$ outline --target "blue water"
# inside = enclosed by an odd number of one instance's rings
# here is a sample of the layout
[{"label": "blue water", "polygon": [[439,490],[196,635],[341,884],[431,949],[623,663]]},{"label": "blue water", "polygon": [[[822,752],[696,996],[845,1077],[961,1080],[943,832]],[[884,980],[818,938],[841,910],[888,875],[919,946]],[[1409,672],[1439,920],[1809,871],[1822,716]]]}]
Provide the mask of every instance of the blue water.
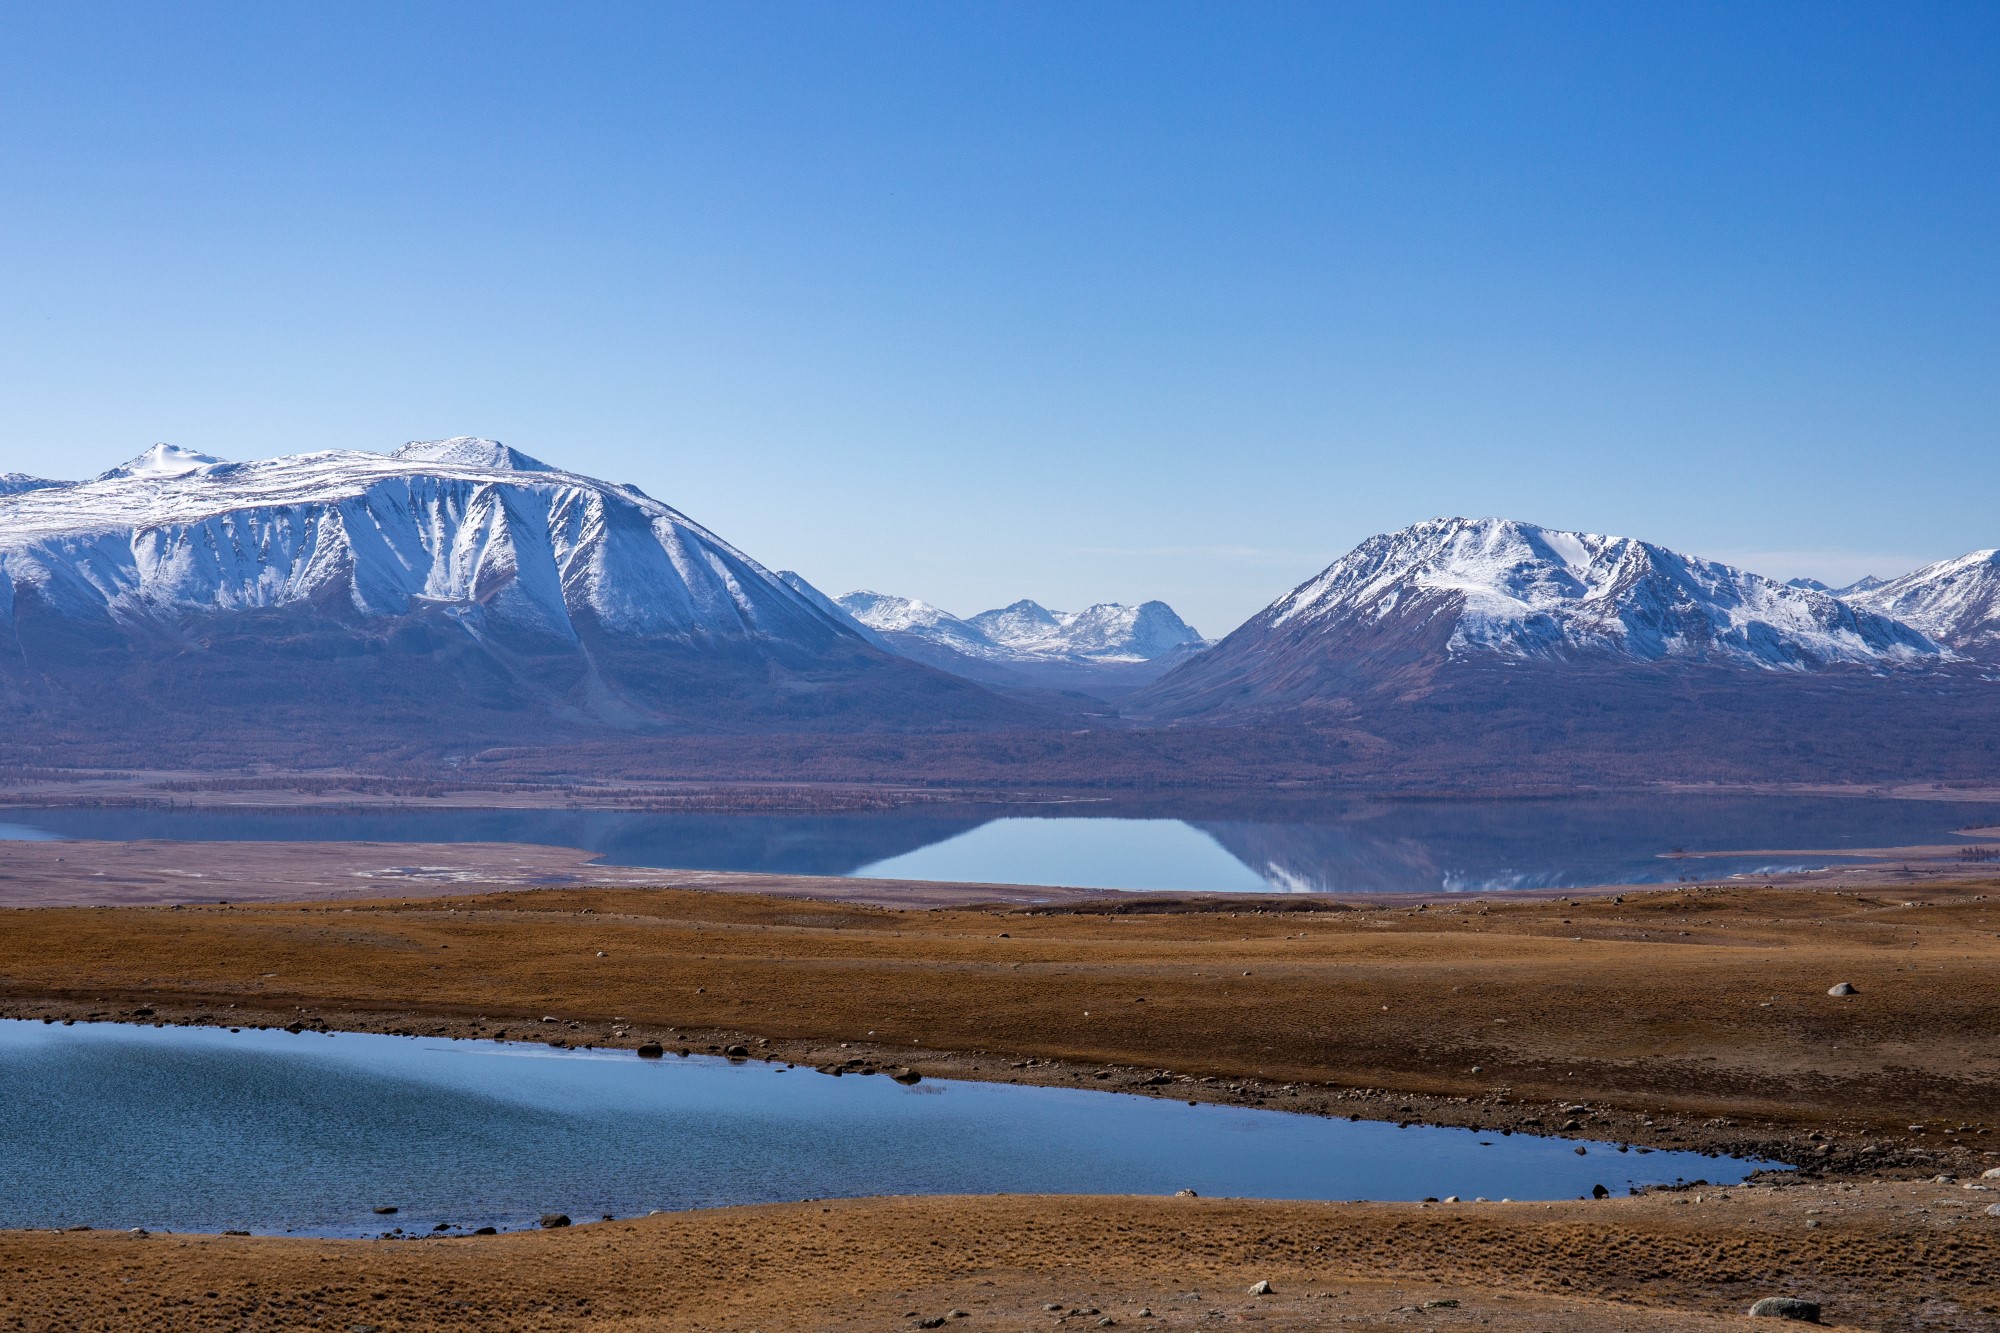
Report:
[{"label": "blue water", "polygon": [[1680,1152],[1643,1153],[1570,1140],[1349,1121],[1091,1091],[930,1080],[906,1088],[885,1077],[831,1077],[803,1068],[701,1057],[643,1061],[628,1052],[560,1051],[537,1045],[360,1035],[0,1021],[0,1227],[80,1225],[352,1235],[527,1224],[554,1210],[582,1220],[694,1207],[842,1196],[930,1193],[1173,1193],[1286,1199],[1557,1198],[1686,1178],[1733,1184],[1757,1164]]},{"label": "blue water", "polygon": [[1673,795],[1517,800],[1214,796],[1191,794],[1155,801],[1085,801],[1037,805],[945,804],[896,811],[823,815],[461,809],[17,809],[1,812],[0,837],[286,841],[513,842],[583,848],[610,865],[1129,889],[1448,892],[1720,880],[1847,865],[1844,849],[1969,842],[1955,830],[2000,824],[2000,804],[1821,797]]}]

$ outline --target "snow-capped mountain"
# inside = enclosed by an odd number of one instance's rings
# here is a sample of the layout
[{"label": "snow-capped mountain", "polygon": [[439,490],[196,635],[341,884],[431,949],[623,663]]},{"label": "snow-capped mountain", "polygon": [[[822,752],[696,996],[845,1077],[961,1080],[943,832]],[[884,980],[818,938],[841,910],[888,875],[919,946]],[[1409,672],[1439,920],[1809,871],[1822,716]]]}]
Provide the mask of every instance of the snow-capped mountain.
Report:
[{"label": "snow-capped mountain", "polygon": [[1164,602],[1153,600],[1135,606],[1103,602],[1072,613],[1051,611],[1029,599],[973,616],[969,623],[1002,649],[1022,656],[1076,658],[1097,661],[1146,661],[1204,646],[1206,641]]},{"label": "snow-capped mountain", "polygon": [[1908,625],[1830,596],[1628,538],[1560,531],[1511,520],[1442,518],[1369,539],[1146,693],[1153,706],[1246,705],[1315,696],[1330,684],[1482,658],[1523,663],[1651,663],[1676,660],[1770,672],[1805,672],[1837,667],[1887,670],[1934,665],[1947,657],[1939,645]]},{"label": "snow-capped mountain", "polygon": [[1054,612],[1029,599],[963,619],[921,600],[859,590],[837,599],[837,605],[886,647],[918,661],[992,684],[1083,690],[1088,693],[1123,693],[1153,678],[1207,645],[1165,602],[1151,601],[1135,606],[1103,602],[1076,612]]},{"label": "snow-capped mountain", "polygon": [[0,631],[12,623],[17,601],[30,596],[65,617],[124,624],[156,624],[185,614],[299,607],[363,618],[440,611],[479,626],[512,628],[573,642],[585,620],[606,631],[649,637],[791,637],[822,645],[849,633],[847,627],[699,524],[635,490],[555,469],[489,440],[455,439],[409,444],[389,455],[335,450],[239,464],[162,444],[86,483],[23,491],[0,509]]},{"label": "snow-capped mountain", "polygon": [[1844,599],[1881,587],[1887,581],[1873,576],[1864,576],[1854,582],[1840,587],[1835,587],[1820,580],[1808,577],[1798,577],[1786,580],[1784,586],[1792,588],[1825,593]]},{"label": "snow-capped mountain", "polygon": [[[0,659],[18,664],[0,692],[66,687],[72,696],[140,689],[130,673],[176,670],[175,688],[212,670],[240,679],[265,663],[280,681],[297,668],[266,661],[274,651],[341,662],[353,709],[415,687],[429,670],[442,707],[478,686],[523,707],[559,707],[579,716],[645,727],[665,716],[706,721],[780,714],[795,722],[855,708],[864,695],[890,724],[983,717],[1012,707],[884,652],[823,598],[805,595],[699,524],[638,490],[555,468],[491,440],[464,438],[410,443],[390,454],[331,450],[239,463],[163,444],[86,482],[20,487],[0,501]],[[116,672],[126,684],[80,683],[86,669]],[[411,658],[394,670],[378,664],[384,650]]]},{"label": "snow-capped mountain", "polygon": [[2000,550],[1989,549],[1935,563],[1892,581],[1869,580],[1870,587],[1856,586],[1839,594],[1851,604],[1901,620],[1956,651],[1986,658],[2000,652]]},{"label": "snow-capped mountain", "polygon": [[997,660],[1053,660],[1115,662],[1144,662],[1205,644],[1205,640],[1164,602],[1151,601],[1135,606],[1101,602],[1077,612],[1056,612],[1028,599],[962,619],[922,601],[860,590],[837,599],[837,603],[861,624],[876,632],[913,635],[967,654]]},{"label": "snow-capped mountain", "polygon": [[66,487],[75,483],[40,478],[17,472],[0,473],[0,501],[10,496],[30,491]]},{"label": "snow-capped mountain", "polygon": [[835,600],[835,604],[867,630],[882,636],[907,636],[974,657],[999,656],[998,646],[972,624],[921,600],[861,590],[849,593]]}]

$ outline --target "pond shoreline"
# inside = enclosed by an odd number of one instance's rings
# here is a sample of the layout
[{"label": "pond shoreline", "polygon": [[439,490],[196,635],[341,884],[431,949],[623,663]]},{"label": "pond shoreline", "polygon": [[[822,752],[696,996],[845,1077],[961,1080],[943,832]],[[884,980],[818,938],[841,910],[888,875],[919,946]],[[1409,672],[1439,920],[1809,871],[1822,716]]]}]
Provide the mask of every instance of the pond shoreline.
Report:
[{"label": "pond shoreline", "polygon": [[960,1051],[897,1048],[875,1043],[765,1038],[745,1030],[613,1023],[605,1020],[513,1021],[417,1009],[288,1010],[239,1004],[154,1001],[126,1009],[53,997],[37,1001],[0,1000],[0,1017],[53,1024],[103,1022],[156,1026],[188,1026],[539,1043],[565,1051],[660,1049],[662,1059],[698,1055],[794,1065],[823,1074],[948,1079],[1115,1092],[1166,1100],[1273,1110],[1320,1117],[1581,1140],[1647,1149],[1770,1161],[1810,1177],[1934,1171],[1957,1156],[1887,1143],[1823,1154],[1815,1131],[1665,1111],[1641,1115],[1614,1108],[1508,1097],[1473,1098],[1367,1087],[1312,1085],[1247,1077],[1200,1076],[1166,1069],[1048,1058],[1008,1061]]}]

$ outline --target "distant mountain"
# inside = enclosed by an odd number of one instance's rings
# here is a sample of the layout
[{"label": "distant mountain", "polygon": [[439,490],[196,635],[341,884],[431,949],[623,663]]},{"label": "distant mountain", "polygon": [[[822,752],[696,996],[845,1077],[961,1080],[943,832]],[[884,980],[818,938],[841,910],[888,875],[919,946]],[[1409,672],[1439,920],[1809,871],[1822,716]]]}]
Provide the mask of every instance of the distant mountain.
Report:
[{"label": "distant mountain", "polygon": [[1253,618],[1209,651],[1168,674],[1132,701],[1146,715],[1171,717],[1265,709],[1426,679],[1448,664],[1482,660],[1553,668],[1682,662],[1756,672],[1810,672],[1839,668],[1891,671],[1938,664],[1946,655],[1918,630],[1816,590],[1798,588],[1633,539],[1559,531],[1511,520],[1446,518],[1372,538]]},{"label": "distant mountain", "polygon": [[1820,580],[1806,577],[1794,578],[1786,581],[1785,586],[1793,588],[1827,593],[1845,599],[1853,595],[1869,591],[1882,586],[1885,580],[1871,576],[1865,576],[1853,583],[1840,587],[1831,586]]},{"label": "distant mountain", "polygon": [[1373,789],[1554,790],[1661,782],[2000,781],[2000,682],[1994,668],[1995,552],[1950,561],[1843,599],[1638,542],[1498,520],[1441,519],[1369,540],[1211,647],[1163,602],[1058,612],[1026,600],[963,619],[915,600],[863,592],[831,600],[794,573],[775,574],[684,514],[636,489],[560,469],[488,439],[415,442],[388,455],[336,450],[241,463],[163,444],[86,482],[0,481],[0,766],[231,769],[257,766],[492,773],[537,780],[591,777],[971,784],[984,791],[1230,783],[1340,784]]},{"label": "distant mountain", "polygon": [[17,472],[0,474],[0,499],[30,491],[67,487],[75,483],[45,479]]},{"label": "distant mountain", "polygon": [[1029,599],[962,619],[923,601],[859,590],[837,599],[837,604],[888,648],[919,661],[992,684],[1121,693],[1152,679],[1207,645],[1165,602],[1151,601],[1135,606],[1101,602],[1077,612],[1054,612]]},{"label": "distant mountain", "polygon": [[1866,580],[1841,594],[1853,604],[1908,623],[1953,650],[1984,659],[2000,657],[2000,551],[1990,549],[1935,563],[1892,581]]},{"label": "distant mountain", "polygon": [[409,444],[389,455],[335,450],[239,464],[162,444],[88,482],[19,488],[0,504],[0,709],[28,727],[148,722],[212,726],[261,706],[353,725],[446,733],[468,708],[511,735],[534,717],[587,728],[906,728],[1020,718],[1020,707],[879,650],[838,613],[801,593],[688,517],[637,490],[557,469],[491,440],[461,438]]}]

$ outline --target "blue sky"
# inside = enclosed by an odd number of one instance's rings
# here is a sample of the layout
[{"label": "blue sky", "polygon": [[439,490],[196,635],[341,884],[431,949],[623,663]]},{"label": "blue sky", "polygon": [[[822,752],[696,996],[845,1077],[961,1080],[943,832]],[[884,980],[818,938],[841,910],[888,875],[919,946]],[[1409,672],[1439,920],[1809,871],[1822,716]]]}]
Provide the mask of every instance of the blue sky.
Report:
[{"label": "blue sky", "polygon": [[1059,607],[1162,596],[1214,635],[1371,534],[1440,513],[1495,514],[1648,538],[1777,574],[1847,579],[2000,542],[2000,8],[1985,4],[915,4],[0,4],[0,470],[86,476],[163,439],[235,458],[474,432],[661,496],[774,567],[795,567],[834,594],[865,585],[970,612],[1027,595]]}]

